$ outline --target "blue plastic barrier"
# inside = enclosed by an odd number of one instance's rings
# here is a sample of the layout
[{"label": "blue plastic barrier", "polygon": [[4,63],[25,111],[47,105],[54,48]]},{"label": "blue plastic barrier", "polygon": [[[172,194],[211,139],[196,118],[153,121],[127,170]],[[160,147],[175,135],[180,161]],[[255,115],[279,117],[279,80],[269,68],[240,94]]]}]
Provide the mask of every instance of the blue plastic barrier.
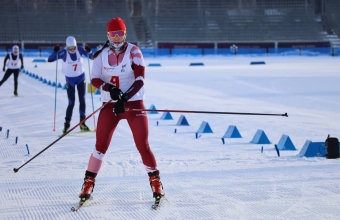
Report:
[{"label": "blue plastic barrier", "polygon": [[3,56],[4,57],[8,54],[5,48],[0,48],[0,56]]},{"label": "blue plastic barrier", "polygon": [[171,112],[164,112],[160,119],[165,120],[173,120],[173,118],[171,114],[169,113]]},{"label": "blue plastic barrier", "polygon": [[250,55],[254,54],[259,55],[266,55],[267,51],[267,49],[265,48],[239,48],[238,47],[237,54],[244,55]]},{"label": "blue plastic barrier", "polygon": [[156,49],[148,48],[144,48],[146,49],[141,49],[142,54],[143,52],[143,57],[152,57],[165,56],[169,56],[171,55],[170,51],[172,51],[168,48],[162,48]]},{"label": "blue plastic barrier", "polygon": [[239,131],[236,126],[232,125],[230,125],[222,138],[242,138],[242,136],[241,136]]},{"label": "blue plastic barrier", "polygon": [[216,49],[208,48],[204,48],[203,50],[203,54],[206,55],[215,55],[230,56],[234,55],[234,52],[229,49],[224,48],[222,49]]},{"label": "blue plastic barrier", "polygon": [[204,66],[204,63],[200,62],[196,62],[194,63],[190,63],[189,66]]},{"label": "blue plastic barrier", "polygon": [[213,132],[208,122],[203,121],[200,126],[197,132],[195,133],[213,133]]},{"label": "blue plastic barrier", "polygon": [[40,50],[38,49],[22,49],[21,48],[20,53],[22,53],[24,57],[40,57],[41,53],[40,55]]},{"label": "blue plastic barrier", "polygon": [[300,157],[313,157],[317,156],[324,157],[326,154],[325,142],[313,142],[307,139],[301,150],[299,154]]},{"label": "blue plastic barrier", "polygon": [[336,48],[333,48],[334,56],[340,56],[340,47]]},{"label": "blue plastic barrier", "polygon": [[47,62],[46,59],[44,59],[38,58],[40,59],[36,58],[38,59],[33,59],[32,63],[33,62],[41,62],[39,63],[44,62],[42,63]]},{"label": "blue plastic barrier", "polygon": [[176,125],[181,126],[189,126],[189,124],[185,116],[183,115],[181,115],[177,123],[176,124]]},{"label": "blue plastic barrier", "polygon": [[202,49],[200,48],[175,48],[170,52],[172,52],[172,56],[179,56],[179,55],[181,56],[185,55],[196,56],[202,56]]},{"label": "blue plastic barrier", "polygon": [[159,63],[151,63],[149,64],[148,65],[148,66],[153,67],[159,67],[162,65]]},{"label": "blue plastic barrier", "polygon": [[[325,55],[329,56],[333,55],[336,56],[340,56],[340,48],[323,47],[325,48],[238,48],[235,55],[242,55],[261,56],[265,55],[274,56],[289,56],[293,55],[302,56],[314,56]],[[199,56],[214,55],[231,56],[235,53],[228,48],[172,48],[174,49],[166,48],[146,48],[141,50],[144,57],[158,57],[165,56],[169,57],[174,56]],[[53,51],[53,48],[49,49],[21,49],[20,52],[26,57],[49,57]],[[6,56],[10,51],[0,47],[0,56]],[[47,62],[47,59],[43,59],[37,58],[35,62]],[[93,47],[93,52],[97,51]]]},{"label": "blue plastic barrier", "polygon": [[283,134],[280,139],[277,145],[278,149],[281,150],[296,150],[296,149],[289,136],[284,134]]},{"label": "blue plastic barrier", "polygon": [[296,55],[300,55],[300,50],[296,48],[270,48],[269,47],[268,52],[270,56],[275,55],[285,56]]},{"label": "blue plastic barrier", "polygon": [[271,143],[268,138],[264,131],[259,129],[258,129],[251,142],[251,143],[256,144],[271,144]]},{"label": "blue plastic barrier", "polygon": [[301,55],[306,56],[312,56],[327,55],[331,55],[332,53],[332,49],[330,48],[301,48]]},{"label": "blue plastic barrier", "polygon": [[[152,110],[157,110],[155,106],[155,105],[152,104],[149,109]],[[158,114],[158,112],[156,111],[151,111],[146,114]]]},{"label": "blue plastic barrier", "polygon": [[263,61],[253,61],[249,64],[252,65],[261,65],[262,63],[262,65],[266,63]]}]

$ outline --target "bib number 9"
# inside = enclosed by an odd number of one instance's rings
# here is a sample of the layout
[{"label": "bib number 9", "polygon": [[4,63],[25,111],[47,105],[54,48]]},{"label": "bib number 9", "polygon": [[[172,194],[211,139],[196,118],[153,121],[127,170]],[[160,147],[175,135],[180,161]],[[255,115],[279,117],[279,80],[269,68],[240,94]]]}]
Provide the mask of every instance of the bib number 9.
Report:
[{"label": "bib number 9", "polygon": [[119,84],[119,77],[117,76],[112,76],[110,80],[110,82],[118,88],[120,87]]}]

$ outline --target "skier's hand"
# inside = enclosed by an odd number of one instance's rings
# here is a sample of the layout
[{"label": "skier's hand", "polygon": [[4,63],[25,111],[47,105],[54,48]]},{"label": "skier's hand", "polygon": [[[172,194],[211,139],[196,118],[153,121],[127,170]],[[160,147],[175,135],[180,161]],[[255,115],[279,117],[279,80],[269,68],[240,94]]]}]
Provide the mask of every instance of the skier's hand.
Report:
[{"label": "skier's hand", "polygon": [[108,91],[110,92],[110,96],[112,100],[118,100],[122,99],[123,95],[123,93],[120,89],[115,86],[111,85],[111,86]]},{"label": "skier's hand", "polygon": [[104,83],[102,86],[102,90],[109,92],[109,91],[112,87],[116,87],[113,85],[108,83]]},{"label": "skier's hand", "polygon": [[125,111],[125,104],[129,98],[128,97],[126,94],[122,93],[119,97],[118,101],[116,102],[114,106],[113,112],[117,117],[119,113],[124,113]]},{"label": "skier's hand", "polygon": [[54,52],[57,53],[58,53],[59,49],[60,51],[60,46],[58,45],[57,44],[54,48]]},{"label": "skier's hand", "polygon": [[85,47],[86,52],[89,53],[91,52],[91,48],[87,45],[89,44],[86,44]]},{"label": "skier's hand", "polygon": [[3,71],[4,73],[6,69],[4,68],[6,67],[3,67]]},{"label": "skier's hand", "polygon": [[121,99],[117,101],[114,106],[113,112],[117,117],[119,113],[124,113],[125,111],[125,102],[127,102],[122,99]]},{"label": "skier's hand", "polygon": [[20,68],[22,71],[24,68],[24,66],[22,64]]}]

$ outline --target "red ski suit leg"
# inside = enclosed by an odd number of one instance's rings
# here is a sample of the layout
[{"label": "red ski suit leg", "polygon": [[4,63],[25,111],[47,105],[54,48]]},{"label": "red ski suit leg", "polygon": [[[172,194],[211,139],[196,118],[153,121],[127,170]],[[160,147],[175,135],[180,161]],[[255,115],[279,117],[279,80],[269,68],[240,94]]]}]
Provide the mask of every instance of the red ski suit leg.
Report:
[{"label": "red ski suit leg", "polygon": [[[100,112],[98,120],[96,135],[96,150],[101,153],[105,154],[109,146],[114,132],[118,124],[121,119],[126,119],[129,125],[133,135],[134,141],[139,152],[141,156],[143,164],[148,167],[155,170],[157,165],[154,155],[151,150],[148,141],[148,121],[147,117],[146,112],[138,111],[129,111],[122,113],[118,114],[116,117],[113,112],[114,103],[110,103],[103,108]],[[143,101],[133,101],[125,103],[125,108],[144,109]]]}]

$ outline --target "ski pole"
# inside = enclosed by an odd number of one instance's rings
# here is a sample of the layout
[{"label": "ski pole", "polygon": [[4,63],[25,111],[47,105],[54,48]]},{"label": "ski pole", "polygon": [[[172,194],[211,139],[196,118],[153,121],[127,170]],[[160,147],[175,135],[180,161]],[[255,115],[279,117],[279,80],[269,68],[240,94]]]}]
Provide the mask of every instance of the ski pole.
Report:
[{"label": "ski pole", "polygon": [[57,142],[68,134],[77,127],[84,122],[93,115],[97,112],[103,108],[113,100],[110,100],[104,104],[99,108],[84,119],[81,121],[76,125],[53,142],[38,153],[29,160],[22,165],[18,168],[14,168],[13,170],[15,173],[17,172],[24,166],[34,159],[49,148]]},{"label": "ski pole", "polygon": [[184,110],[160,110],[142,109],[132,109],[126,108],[125,111],[139,111],[156,112],[169,112],[186,113],[198,113],[215,114],[228,114],[245,115],[254,115],[271,116],[283,116],[288,117],[288,114],[286,113],[282,114],[278,114],[260,113],[254,113],[236,112],[222,112],[206,111],[202,111]]},{"label": "ski pole", "polygon": [[[89,71],[88,75],[89,73],[90,83],[90,90],[92,102],[92,107],[94,112],[94,107],[93,96],[92,85],[92,81],[90,71],[90,62],[89,53],[88,55],[88,63]],[[94,122],[94,131],[96,131],[96,122],[95,115],[93,116]]]},{"label": "ski pole", "polygon": [[56,78],[55,93],[55,101],[54,116],[54,125],[53,130],[55,133],[56,129],[56,107],[57,91],[57,81],[58,65],[58,51],[56,54]]}]

